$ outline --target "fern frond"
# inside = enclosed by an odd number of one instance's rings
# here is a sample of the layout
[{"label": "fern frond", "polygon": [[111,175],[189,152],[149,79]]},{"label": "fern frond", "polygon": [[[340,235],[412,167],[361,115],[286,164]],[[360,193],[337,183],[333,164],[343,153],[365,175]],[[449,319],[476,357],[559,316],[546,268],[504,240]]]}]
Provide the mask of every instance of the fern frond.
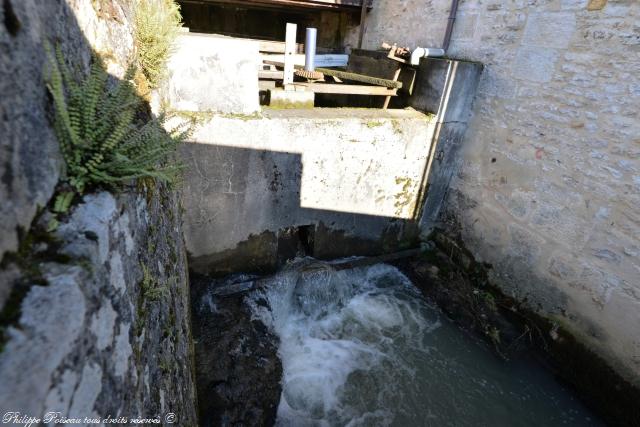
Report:
[{"label": "fern frond", "polygon": [[[54,56],[49,48],[49,62],[47,78],[47,86],[52,95],[54,107],[54,130],[59,142],[65,163],[63,178],[77,193],[82,193],[88,186],[113,185],[127,180],[139,178],[151,178],[174,182],[182,169],[174,160],[177,145],[182,142],[180,135],[166,132],[161,125],[164,118],[149,120],[145,123],[139,123],[136,118],[141,101],[135,93],[135,89],[129,80],[120,81],[114,85],[107,85],[109,77],[100,61],[94,57],[89,74],[83,81],[76,82],[67,69],[61,54]],[[125,77],[132,78],[136,68],[131,66]],[[65,200],[61,199],[59,207],[64,207]]]}]

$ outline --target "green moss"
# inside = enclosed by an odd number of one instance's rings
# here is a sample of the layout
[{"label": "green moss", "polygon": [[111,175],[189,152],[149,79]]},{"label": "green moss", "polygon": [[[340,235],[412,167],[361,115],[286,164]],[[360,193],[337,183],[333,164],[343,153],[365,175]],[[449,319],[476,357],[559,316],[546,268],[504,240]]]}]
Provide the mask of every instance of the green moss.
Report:
[{"label": "green moss", "polygon": [[176,116],[190,121],[193,126],[201,125],[215,116],[215,113],[207,111],[197,111],[175,110],[165,109],[168,116]]},{"label": "green moss", "polygon": [[384,122],[378,121],[370,121],[366,123],[366,126],[371,129],[371,128],[375,128],[378,127],[383,126]]},{"label": "green moss", "polygon": [[491,292],[487,291],[486,291],[482,293],[484,300],[485,303],[488,309],[493,312],[497,312],[497,307],[495,298]]},{"label": "green moss", "polygon": [[404,133],[400,121],[396,119],[392,119],[391,122],[394,132],[398,134],[402,134]]},{"label": "green moss", "polygon": [[256,113],[249,114],[233,113],[229,113],[221,114],[221,117],[235,119],[237,119],[245,121],[261,119],[263,118],[262,114],[259,112],[254,112]]},{"label": "green moss", "polygon": [[402,188],[399,192],[394,195],[395,200],[394,205],[397,215],[401,215],[404,208],[414,203],[414,200],[411,188],[413,181],[410,177],[398,177],[394,180],[398,185],[402,184]]},{"label": "green moss", "polygon": [[169,357],[165,355],[162,355],[159,359],[159,367],[161,371],[165,374],[167,374],[171,372],[175,366],[175,362]]},{"label": "green moss", "polygon": [[168,293],[169,289],[168,289],[167,285],[162,285],[153,275],[145,264],[142,264],[143,277],[140,283],[140,287],[142,291],[142,295],[145,300],[152,301],[157,301]]},{"label": "green moss", "polygon": [[163,327],[163,338],[168,339],[172,339],[175,337],[176,327],[176,317],[174,312],[173,307],[170,306],[168,315],[164,322]]},{"label": "green moss", "polygon": [[288,109],[313,109],[315,106],[313,100],[301,101],[294,101],[282,100],[274,101],[272,100],[269,105],[269,109],[277,110]]}]

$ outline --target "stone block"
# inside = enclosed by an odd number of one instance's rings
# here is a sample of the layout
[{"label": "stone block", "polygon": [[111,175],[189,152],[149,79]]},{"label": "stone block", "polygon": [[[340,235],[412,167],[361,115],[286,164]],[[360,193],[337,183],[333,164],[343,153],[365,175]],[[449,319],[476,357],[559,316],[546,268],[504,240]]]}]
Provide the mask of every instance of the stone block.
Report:
[{"label": "stone block", "polygon": [[570,12],[562,12],[558,13],[546,12],[530,13],[527,21],[522,41],[523,45],[540,47],[555,48],[567,48],[576,30],[576,17],[574,13]]},{"label": "stone block", "polygon": [[512,68],[512,74],[515,78],[537,82],[546,82],[550,81],[554,73],[556,63],[558,59],[558,53],[552,49],[537,47],[521,47],[517,53]]}]

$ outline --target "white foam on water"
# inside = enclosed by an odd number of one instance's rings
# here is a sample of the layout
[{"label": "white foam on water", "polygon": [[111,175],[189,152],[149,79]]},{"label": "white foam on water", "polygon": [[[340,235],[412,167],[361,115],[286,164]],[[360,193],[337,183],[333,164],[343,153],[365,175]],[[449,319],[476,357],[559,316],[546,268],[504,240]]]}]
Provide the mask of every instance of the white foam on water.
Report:
[{"label": "white foam on water", "polygon": [[283,366],[282,391],[276,424],[280,426],[475,426],[479,425],[546,426],[579,426],[600,424],[567,391],[557,384],[550,373],[525,360],[506,362],[494,356],[488,348],[461,331],[445,318],[439,321],[439,311],[427,303],[407,278],[394,267],[382,264],[348,270],[337,270],[337,264],[307,258],[296,260],[273,278],[264,288],[249,295],[247,300],[255,317],[267,325],[280,338],[279,355]]},{"label": "white foam on water", "polygon": [[[416,290],[405,276],[393,267],[381,264],[364,268],[336,271],[330,264],[306,258],[295,262],[278,275],[264,289],[253,294],[250,301],[254,315],[270,327],[280,340],[279,354],[283,366],[282,393],[277,422],[280,426],[388,425],[393,421],[395,408],[388,407],[389,398],[403,392],[400,388],[408,380],[399,378],[414,376],[414,369],[396,350],[400,348],[420,348],[427,352],[421,337],[439,326],[437,311],[416,296]],[[255,302],[265,297],[271,309]]]}]

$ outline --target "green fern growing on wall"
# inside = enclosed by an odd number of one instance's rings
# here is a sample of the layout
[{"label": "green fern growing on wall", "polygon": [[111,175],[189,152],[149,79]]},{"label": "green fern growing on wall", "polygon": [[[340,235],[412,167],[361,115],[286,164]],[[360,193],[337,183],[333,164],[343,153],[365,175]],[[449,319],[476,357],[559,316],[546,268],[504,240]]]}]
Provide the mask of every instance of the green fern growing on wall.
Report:
[{"label": "green fern growing on wall", "polygon": [[144,75],[148,81],[151,88],[156,88],[166,75],[166,65],[173,48],[174,43],[181,26],[181,18],[179,6],[172,0],[137,0],[135,12],[135,35],[138,61]]},{"label": "green fern growing on wall", "polygon": [[[63,177],[76,194],[82,194],[88,186],[102,185],[109,186],[137,178],[154,178],[172,183],[177,177],[181,167],[173,159],[176,148],[188,136],[188,129],[182,126],[168,134],[163,127],[165,116],[145,121],[137,117],[141,104],[130,81],[136,71],[133,67],[128,70],[124,79],[113,86],[108,84],[108,76],[99,58],[95,56],[88,76],[82,81],[77,81],[69,70],[59,49],[54,53],[48,47],[49,61],[47,85],[53,99],[54,109],[54,128],[66,166]],[[72,197],[63,192],[56,201],[56,208],[61,211],[67,210]]]}]

